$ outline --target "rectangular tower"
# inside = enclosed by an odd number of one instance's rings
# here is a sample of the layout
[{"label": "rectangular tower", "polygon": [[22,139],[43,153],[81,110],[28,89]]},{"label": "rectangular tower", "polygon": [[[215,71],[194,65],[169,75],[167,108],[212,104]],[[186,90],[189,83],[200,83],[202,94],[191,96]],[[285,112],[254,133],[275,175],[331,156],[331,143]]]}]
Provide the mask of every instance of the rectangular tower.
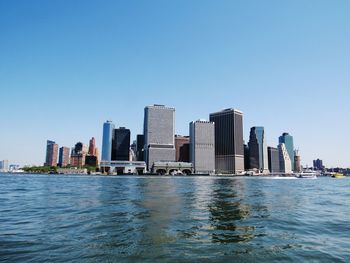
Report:
[{"label": "rectangular tower", "polygon": [[175,161],[175,148],[174,144],[175,128],[175,108],[167,107],[163,105],[154,105],[145,107],[144,114],[144,134],[145,144],[144,148],[145,156],[145,160],[147,165],[147,169],[151,170],[153,163],[159,161]]},{"label": "rectangular tower", "polygon": [[215,173],[215,126],[213,122],[209,122],[204,120],[199,120],[190,123],[189,127],[190,131],[190,160],[193,165],[195,173],[201,173],[210,174]]},{"label": "rectangular tower", "polygon": [[68,147],[61,147],[59,150],[59,166],[62,167],[66,167],[70,162],[70,148]]},{"label": "rectangular tower", "polygon": [[230,108],[222,111],[210,114],[210,121],[215,123],[215,167],[217,173],[234,174],[240,173],[244,171],[244,153],[243,130],[243,114],[241,111]]},{"label": "rectangular tower", "polygon": [[280,168],[279,153],[278,149],[273,147],[268,147],[268,164],[270,173],[278,173],[280,172]]},{"label": "rectangular tower", "polygon": [[58,152],[58,144],[57,144],[53,141],[47,140],[46,154],[46,158],[45,165],[48,166],[57,166]]},{"label": "rectangular tower", "polygon": [[112,155],[111,157],[113,161],[129,161],[130,147],[130,130],[125,128],[126,127],[121,127],[117,129],[114,129],[114,135],[112,141]]},{"label": "rectangular tower", "polygon": [[113,132],[115,126],[114,125],[112,122],[113,121],[106,121],[103,126],[102,148],[102,153],[101,160],[104,161],[111,161],[112,146]]}]

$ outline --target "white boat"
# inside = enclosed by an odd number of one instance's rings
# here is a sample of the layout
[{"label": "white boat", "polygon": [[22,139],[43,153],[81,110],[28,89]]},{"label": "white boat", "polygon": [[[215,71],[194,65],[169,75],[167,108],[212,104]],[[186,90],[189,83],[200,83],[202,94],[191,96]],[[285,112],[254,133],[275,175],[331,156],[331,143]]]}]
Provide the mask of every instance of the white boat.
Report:
[{"label": "white boat", "polygon": [[302,172],[293,174],[296,175],[294,176],[298,178],[313,179],[317,179],[317,176],[315,172],[311,171],[304,171]]}]

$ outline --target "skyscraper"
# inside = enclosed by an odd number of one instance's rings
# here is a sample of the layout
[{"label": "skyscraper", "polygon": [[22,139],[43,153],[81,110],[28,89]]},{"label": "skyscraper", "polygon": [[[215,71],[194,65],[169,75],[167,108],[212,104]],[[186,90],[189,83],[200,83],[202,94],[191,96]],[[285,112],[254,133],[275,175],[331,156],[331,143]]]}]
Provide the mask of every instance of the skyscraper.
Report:
[{"label": "skyscraper", "polygon": [[268,155],[266,141],[265,136],[264,127],[252,127],[250,131],[250,139],[248,144],[249,148],[250,169],[254,168],[257,169],[262,172],[268,172]]},{"label": "skyscraper", "polygon": [[193,165],[195,173],[205,173],[210,174],[215,172],[215,124],[204,120],[192,121],[189,126],[190,134],[190,160]]},{"label": "skyscraper", "polygon": [[121,127],[117,129],[114,129],[114,135],[112,141],[112,153],[111,157],[113,161],[129,161],[130,147],[130,130],[125,128],[126,127]]},{"label": "skyscraper", "polygon": [[268,164],[270,173],[279,173],[281,169],[280,168],[279,152],[278,148],[270,147],[268,147]]},{"label": "skyscraper", "polygon": [[94,156],[96,155],[96,142],[94,137],[92,137],[89,142],[89,149],[88,154]]},{"label": "skyscraper", "polygon": [[76,167],[81,167],[85,165],[85,160],[88,153],[88,146],[82,143],[83,142],[80,142],[76,143],[74,148],[72,149],[70,161],[71,166]]},{"label": "skyscraper", "polygon": [[294,171],[297,172],[301,172],[302,168],[301,170],[301,158],[299,154],[299,152],[300,151],[296,150],[294,152]]},{"label": "skyscraper", "polygon": [[144,139],[144,135],[139,134],[137,135],[136,144],[136,153],[137,159],[138,161],[142,161],[146,160],[144,158],[144,146],[145,142]]},{"label": "skyscraper", "polygon": [[290,159],[291,161],[291,166],[293,170],[294,168],[294,150],[293,137],[288,133],[283,133],[282,136],[279,137],[279,143],[284,143]]},{"label": "skyscraper", "polygon": [[163,105],[154,105],[145,107],[144,114],[144,133],[145,145],[144,149],[145,155],[145,160],[147,165],[147,169],[150,170],[155,162],[160,161],[175,161],[175,148],[174,144],[175,128],[175,108],[167,107]]},{"label": "skyscraper", "polygon": [[58,150],[58,144],[57,144],[53,141],[47,140],[46,154],[46,158],[45,165],[48,166],[57,166]]},{"label": "skyscraper", "polygon": [[216,172],[220,173],[235,174],[239,173],[244,171],[244,153],[243,130],[243,114],[241,111],[229,108],[222,111],[210,114],[210,121],[215,123],[215,164]]},{"label": "skyscraper", "polygon": [[315,170],[322,170],[324,169],[323,162],[322,160],[318,159],[317,160],[313,160],[313,166]]},{"label": "skyscraper", "polygon": [[106,121],[103,126],[103,130],[102,147],[102,158],[101,156],[102,161],[111,161],[112,147],[113,132],[114,128],[114,124],[110,121]]},{"label": "skyscraper", "polygon": [[70,162],[70,148],[68,147],[61,147],[59,150],[59,166],[62,167],[66,167]]},{"label": "skyscraper", "polygon": [[175,141],[176,157],[176,161],[179,162],[189,162],[189,146],[190,140],[189,136],[187,136],[175,135]]},{"label": "skyscraper", "polygon": [[285,173],[292,173],[291,161],[285,145],[284,143],[280,143],[278,146],[279,154],[280,168],[280,172]]}]

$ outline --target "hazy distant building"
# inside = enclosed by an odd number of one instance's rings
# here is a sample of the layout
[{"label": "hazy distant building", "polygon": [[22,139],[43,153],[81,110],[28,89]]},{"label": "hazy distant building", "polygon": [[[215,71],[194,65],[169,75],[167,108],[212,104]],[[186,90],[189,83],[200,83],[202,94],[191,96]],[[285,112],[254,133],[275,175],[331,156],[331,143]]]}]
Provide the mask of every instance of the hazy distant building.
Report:
[{"label": "hazy distant building", "polygon": [[175,147],[174,143],[175,127],[175,108],[167,107],[163,105],[154,105],[145,107],[144,116],[144,134],[145,144],[144,148],[145,156],[145,160],[147,165],[147,169],[150,170],[154,162],[163,161],[175,161]]},{"label": "hazy distant building", "polygon": [[189,149],[190,137],[188,136],[175,135],[175,143],[176,155],[176,159],[175,157],[176,162],[189,162],[190,160],[189,153]]},{"label": "hazy distant building", "polygon": [[282,136],[279,137],[279,143],[284,143],[290,159],[291,161],[291,166],[293,170],[294,168],[294,149],[293,136],[292,136],[288,133],[283,133]]},{"label": "hazy distant building", "polygon": [[58,152],[58,144],[57,144],[53,141],[47,140],[46,155],[45,167],[46,166],[57,166]]},{"label": "hazy distant building", "polygon": [[196,173],[201,173],[210,174],[215,173],[215,123],[203,120],[197,120],[199,121],[194,121],[189,124],[190,136],[190,161],[193,165],[194,171]]},{"label": "hazy distant building", "polygon": [[322,160],[318,159],[317,160],[313,160],[313,166],[315,170],[322,170],[324,169],[323,162]]},{"label": "hazy distant building", "polygon": [[250,131],[250,139],[248,144],[249,150],[249,163],[250,169],[257,169],[261,172],[268,172],[268,156],[264,127],[252,127]]},{"label": "hazy distant building", "polygon": [[295,150],[294,153],[294,171],[297,172],[301,172],[302,168],[301,167],[301,158],[299,154],[299,151]]},{"label": "hazy distant building", "polygon": [[249,148],[247,144],[244,144],[244,170],[246,170],[246,171],[250,169],[249,152]]},{"label": "hazy distant building", "polygon": [[279,154],[280,168],[280,172],[283,173],[292,173],[291,161],[285,145],[284,143],[280,143],[278,146]]},{"label": "hazy distant building", "polygon": [[145,143],[144,139],[144,135],[139,134],[138,136],[137,134],[136,141],[136,153],[137,161],[142,161],[146,160],[144,158],[144,147]]},{"label": "hazy distant building", "polygon": [[88,154],[94,156],[96,156],[96,142],[94,137],[92,137],[89,142],[89,147]]},{"label": "hazy distant building", "polygon": [[270,147],[268,147],[268,164],[270,173],[279,173],[281,169],[280,168],[279,152],[278,148]]},{"label": "hazy distant building", "polygon": [[121,127],[117,129],[114,129],[114,135],[112,139],[112,151],[111,160],[116,161],[129,161],[130,149],[130,130],[125,128],[126,127]]},{"label": "hazy distant building", "polygon": [[70,164],[70,148],[68,147],[61,147],[59,150],[59,161],[58,163],[60,167],[65,167]]},{"label": "hazy distant building", "polygon": [[101,157],[102,161],[111,161],[112,148],[112,144],[114,127],[115,127],[113,123],[110,121],[106,121],[103,126],[103,130],[102,147],[102,155]]},{"label": "hazy distant building", "polygon": [[0,172],[8,172],[9,170],[9,164],[8,160],[3,160],[1,161],[0,162]]},{"label": "hazy distant building", "polygon": [[225,110],[218,112],[210,114],[210,121],[215,123],[215,164],[216,172],[221,173],[236,174],[244,171],[244,153],[243,130],[243,112],[233,109],[225,109]]}]

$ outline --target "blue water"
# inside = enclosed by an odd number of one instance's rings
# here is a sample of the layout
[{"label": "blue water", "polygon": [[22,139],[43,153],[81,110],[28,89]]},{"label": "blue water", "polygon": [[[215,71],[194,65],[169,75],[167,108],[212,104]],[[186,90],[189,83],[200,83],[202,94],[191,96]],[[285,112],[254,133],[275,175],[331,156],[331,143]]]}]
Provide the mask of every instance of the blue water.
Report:
[{"label": "blue water", "polygon": [[0,174],[0,262],[233,262],[350,262],[350,178],[342,179],[322,178],[315,180],[304,179],[284,180],[249,178],[177,177],[104,177],[45,175],[14,175]]}]

